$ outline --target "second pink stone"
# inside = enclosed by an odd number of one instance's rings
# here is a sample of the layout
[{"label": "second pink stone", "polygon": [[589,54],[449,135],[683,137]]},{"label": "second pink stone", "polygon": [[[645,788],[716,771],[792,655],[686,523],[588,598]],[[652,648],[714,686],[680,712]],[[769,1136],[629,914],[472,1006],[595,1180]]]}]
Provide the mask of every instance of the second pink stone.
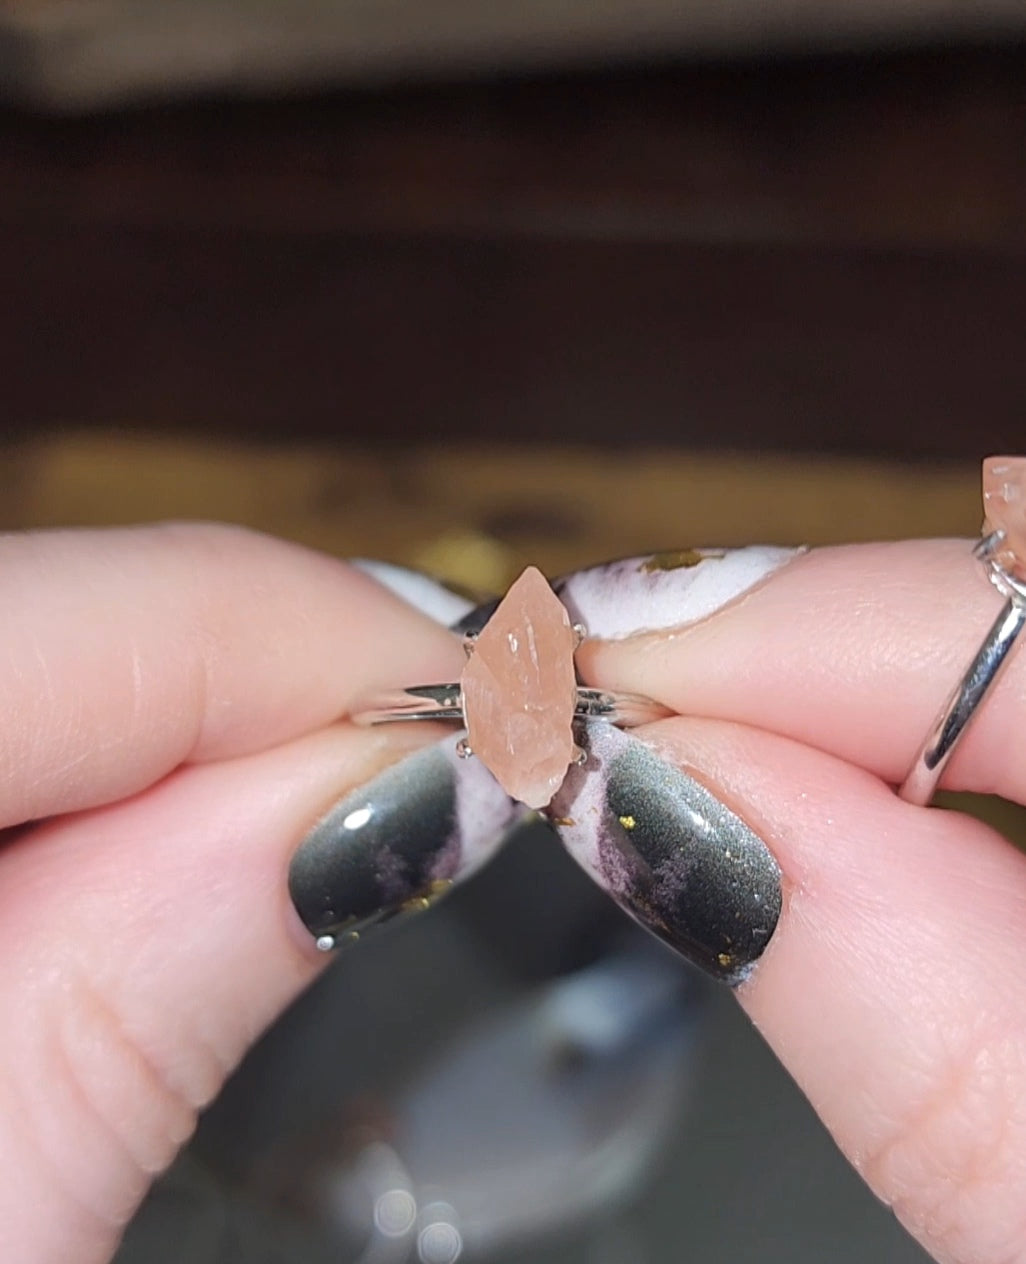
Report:
[{"label": "second pink stone", "polygon": [[1003,531],[1006,538],[997,557],[1005,567],[1021,579],[1026,579],[1026,457],[994,456],[986,459],[983,464],[983,496],[986,518],[990,529]]},{"label": "second pink stone", "polygon": [[470,747],[510,796],[536,810],[546,805],[560,786],[576,753],[572,727],[576,700],[576,679],[573,659],[576,637],[567,612],[540,571],[531,566],[516,580],[479,635],[461,678],[464,712]]}]

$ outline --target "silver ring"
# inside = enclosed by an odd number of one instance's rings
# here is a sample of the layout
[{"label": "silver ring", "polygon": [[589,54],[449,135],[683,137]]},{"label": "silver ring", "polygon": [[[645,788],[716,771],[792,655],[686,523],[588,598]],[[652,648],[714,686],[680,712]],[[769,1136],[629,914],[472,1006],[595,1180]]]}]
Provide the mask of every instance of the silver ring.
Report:
[{"label": "silver ring", "polygon": [[511,798],[537,811],[549,803],[562,784],[572,763],[584,764],[588,749],[578,729],[582,724],[598,720],[617,727],[632,727],[673,714],[669,709],[645,697],[581,686],[576,675],[575,654],[587,633],[583,625],[571,623],[569,613],[541,572],[529,566],[496,605],[489,603],[480,626],[466,629],[462,639],[468,662],[459,682],[408,686],[356,704],[349,716],[358,724],[378,724],[409,720],[454,720],[468,730],[457,742],[456,753],[465,759],[477,756]]},{"label": "silver ring", "polygon": [[1004,605],[971,663],[950,695],[918,752],[908,774],[898,792],[901,798],[915,805],[924,806],[930,802],[951,755],[987,695],[997,682],[1026,623],[1026,583],[1010,572],[1002,559],[1006,533],[999,529],[982,538],[974,548],[974,554],[985,565],[989,579],[1006,598]]},{"label": "silver ring", "polygon": [[[361,701],[349,717],[358,725],[373,725],[400,721],[445,720],[465,722],[461,683],[454,682],[446,684],[415,686],[389,692]],[[601,720],[619,727],[630,728],[673,715],[670,709],[644,696],[577,687],[574,720]]]}]

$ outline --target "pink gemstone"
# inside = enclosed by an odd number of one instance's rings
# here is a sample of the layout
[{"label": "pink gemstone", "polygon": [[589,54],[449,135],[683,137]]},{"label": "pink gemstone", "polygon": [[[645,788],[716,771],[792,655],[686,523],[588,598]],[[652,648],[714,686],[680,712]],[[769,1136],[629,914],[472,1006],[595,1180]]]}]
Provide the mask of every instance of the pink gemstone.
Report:
[{"label": "pink gemstone", "polygon": [[1004,532],[1005,538],[997,556],[1008,569],[1021,578],[1026,578],[1026,456],[993,456],[984,460],[982,477],[984,506],[988,529],[992,531],[1000,530]]},{"label": "pink gemstone", "polygon": [[530,567],[516,580],[479,635],[460,680],[470,748],[510,796],[535,809],[545,806],[560,786],[575,752],[572,722],[577,699],[574,665],[575,634],[566,610],[538,569]]}]

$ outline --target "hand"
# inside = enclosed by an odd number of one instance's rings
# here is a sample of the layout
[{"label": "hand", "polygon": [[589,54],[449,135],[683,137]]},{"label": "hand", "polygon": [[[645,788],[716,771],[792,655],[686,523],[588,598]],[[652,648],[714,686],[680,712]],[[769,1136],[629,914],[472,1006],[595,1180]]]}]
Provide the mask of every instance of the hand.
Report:
[{"label": "hand", "polygon": [[[698,777],[767,841],[784,872],[785,898],[779,925],[738,998],[868,1183],[938,1260],[978,1264],[1026,1259],[1026,856],[984,824],[954,812],[908,806],[893,793],[937,711],[981,643],[1001,603],[961,541],[920,542],[819,550],[793,561],[744,598],[702,622],[675,632],[584,646],[588,678],[605,687],[642,692],[686,715],[641,730]],[[982,708],[947,770],[943,785],[1026,802],[1026,654],[1022,648]]]},{"label": "hand", "polygon": [[227,527],[174,526],[127,531],[47,533],[0,538],[3,609],[0,615],[1,824],[7,831],[0,857],[0,1140],[0,1259],[38,1264],[105,1262],[153,1175],[166,1166],[248,1044],[310,980],[322,960],[289,904],[286,879],[290,854],[311,824],[336,798],[430,735],[358,730],[337,721],[357,693],[395,684],[394,663],[405,663],[413,680],[451,677],[464,659],[455,638],[350,568],[300,549]]},{"label": "hand", "polygon": [[[394,686],[394,662],[417,680],[454,678],[463,659],[452,637],[349,569],[295,548],[223,528],[176,528],[16,537],[0,541],[0,571],[7,581],[0,688],[8,721],[0,742],[7,773],[0,811],[10,837],[0,857],[0,1004],[7,1016],[0,1110],[0,1151],[8,1160],[0,1207],[2,1258],[107,1260],[125,1219],[251,1040],[313,975],[316,957],[288,902],[285,874],[294,845],[326,806],[402,754],[396,738],[332,723],[360,692]],[[976,821],[900,803],[892,790],[945,693],[982,639],[997,601],[959,542],[826,550],[792,562],[741,601],[687,630],[590,647],[589,676],[606,685],[645,692],[701,719],[661,723],[657,737],[767,839],[784,871],[787,891],[780,925],[739,996],[864,1175],[940,1260],[1014,1260],[1026,1249],[1021,1212],[1026,1184],[1024,922],[1026,859]],[[1023,797],[1021,743],[1026,664],[1014,664],[952,763],[947,784]]]}]

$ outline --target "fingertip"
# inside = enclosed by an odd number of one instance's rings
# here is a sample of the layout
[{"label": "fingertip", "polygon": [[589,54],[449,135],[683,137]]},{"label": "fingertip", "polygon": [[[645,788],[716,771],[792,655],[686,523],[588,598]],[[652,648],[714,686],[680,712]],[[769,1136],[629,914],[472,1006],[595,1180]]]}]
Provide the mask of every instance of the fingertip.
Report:
[{"label": "fingertip", "polygon": [[[621,642],[601,642],[581,648],[580,660],[587,682],[599,687],[644,693],[684,714],[724,719],[778,733],[836,755],[893,785],[901,782],[943,702],[967,668],[1003,603],[974,558],[971,543],[963,540],[924,540],[815,549],[781,568],[741,600],[692,625]],[[1020,718],[1026,706],[1026,656],[1017,653],[1000,683],[974,721],[946,774],[945,787],[1023,797],[1026,737]]]},{"label": "fingertip", "polygon": [[47,532],[0,539],[7,599],[1,620],[6,652],[0,678],[5,724],[0,740],[0,764],[7,773],[1,825],[102,804],[139,791],[184,762],[228,758],[274,746],[335,721],[368,688],[432,682],[456,673],[462,660],[457,638],[358,570],[329,557],[233,526],[170,522],[156,527],[76,532]]}]

